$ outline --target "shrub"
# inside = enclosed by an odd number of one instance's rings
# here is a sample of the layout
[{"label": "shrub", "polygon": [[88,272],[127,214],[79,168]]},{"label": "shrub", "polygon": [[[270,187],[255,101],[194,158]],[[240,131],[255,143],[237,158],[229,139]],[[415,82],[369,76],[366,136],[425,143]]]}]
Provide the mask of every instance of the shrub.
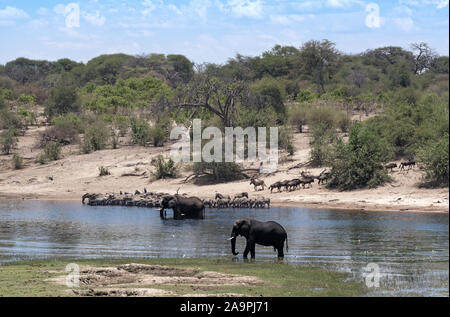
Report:
[{"label": "shrub", "polygon": [[22,128],[22,124],[20,120],[17,115],[7,109],[1,109],[0,107],[0,129],[6,129],[13,128],[17,131],[21,130]]},{"label": "shrub", "polygon": [[331,188],[337,188],[343,190],[349,190],[366,187],[373,188],[382,184],[389,179],[387,173],[382,164],[385,160],[386,156],[386,146],[380,137],[371,129],[363,126],[360,122],[351,127],[349,140],[346,144],[342,139],[338,139],[335,143],[334,151],[332,154],[331,167],[332,165],[331,175],[331,180],[328,186]]},{"label": "shrub", "polygon": [[425,165],[426,175],[426,180],[430,181],[431,185],[438,186],[449,186],[449,135],[445,134],[438,142],[431,142],[419,150],[419,160]]},{"label": "shrub", "polygon": [[102,176],[111,175],[111,174],[108,169],[107,167],[101,166],[97,169],[99,169],[99,174],[100,178]]},{"label": "shrub", "polygon": [[110,132],[108,128],[104,122],[99,121],[93,123],[87,127],[85,133],[83,142],[81,148],[82,152],[86,154],[94,151],[101,150],[105,148],[109,140],[110,136]]},{"label": "shrub", "polygon": [[13,128],[9,128],[9,129],[5,131],[1,134],[0,143],[1,149],[4,154],[8,155],[11,151],[13,149],[17,146],[18,139],[16,136],[16,130]]},{"label": "shrub", "polygon": [[309,90],[300,90],[300,91],[297,95],[295,100],[299,102],[303,102],[312,101],[316,99],[317,99],[317,95],[313,92]]},{"label": "shrub", "polygon": [[18,154],[14,154],[12,159],[13,163],[13,168],[15,169],[19,169],[23,168],[23,161],[22,156],[21,158]]},{"label": "shrub", "polygon": [[145,146],[147,142],[151,140],[152,136],[151,132],[151,128],[147,121],[145,119],[139,118],[134,118],[131,120],[132,138],[133,142],[142,146]]},{"label": "shrub", "polygon": [[42,133],[40,143],[40,147],[44,147],[48,142],[52,141],[60,143],[67,144],[75,143],[79,141],[79,133],[82,133],[84,129],[84,125],[81,119],[76,114],[71,113],[63,116],[57,117],[51,120],[53,126],[48,128]]},{"label": "shrub", "polygon": [[150,129],[150,134],[152,141],[152,142],[155,147],[159,146],[163,146],[165,139],[165,132],[163,128],[159,126],[157,126]]},{"label": "shrub", "polygon": [[243,177],[241,170],[241,166],[236,163],[232,162],[216,162],[198,162],[194,163],[194,174],[206,174],[211,176],[215,182],[224,182],[237,180]]},{"label": "shrub", "polygon": [[162,155],[158,155],[157,159],[154,165],[156,168],[155,172],[152,172],[152,178],[155,180],[169,178],[174,178],[178,176],[178,167],[176,166],[174,161],[170,158],[167,161]]},{"label": "shrub", "polygon": [[335,130],[324,124],[319,124],[311,128],[311,134],[312,138],[311,145],[310,158],[311,166],[315,167],[319,167],[325,165],[329,162],[330,156],[330,144],[336,139],[337,135]]},{"label": "shrub", "polygon": [[307,124],[308,120],[309,112],[311,108],[310,104],[304,103],[301,104],[290,109],[289,114],[289,123],[295,127],[296,127],[298,132],[302,133],[303,129],[303,125]]},{"label": "shrub", "polygon": [[45,146],[44,151],[45,158],[51,161],[59,160],[60,159],[61,151],[61,147],[60,143],[52,141]]},{"label": "shrub", "polygon": [[44,153],[40,153],[36,158],[36,163],[42,164],[40,165],[46,164],[47,160],[46,157]]},{"label": "shrub", "polygon": [[65,114],[71,112],[79,112],[81,108],[80,100],[77,94],[76,88],[74,86],[66,85],[63,83],[59,83],[56,87],[51,90],[49,96],[47,104],[45,110],[46,115],[50,117],[57,115]]},{"label": "shrub", "polygon": [[288,126],[282,126],[278,128],[278,141],[279,147],[289,153],[289,155],[293,155],[294,153],[294,149],[292,141],[292,134]]},{"label": "shrub", "polygon": [[20,95],[17,100],[21,103],[26,104],[31,104],[35,102],[36,98],[34,95],[32,95],[20,94]]}]

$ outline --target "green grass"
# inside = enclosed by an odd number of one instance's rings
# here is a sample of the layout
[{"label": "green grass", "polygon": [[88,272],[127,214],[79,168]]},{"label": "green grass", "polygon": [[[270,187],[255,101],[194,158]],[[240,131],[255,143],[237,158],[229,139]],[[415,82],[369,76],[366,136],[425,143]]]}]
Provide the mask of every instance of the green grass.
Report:
[{"label": "green grass", "polygon": [[[69,263],[76,263],[81,266],[85,265],[98,266],[115,266],[127,263],[156,264],[177,267],[184,267],[195,268],[201,271],[212,271],[223,273],[254,276],[265,282],[255,285],[215,286],[187,285],[183,284],[173,285],[139,285],[139,287],[157,288],[169,291],[179,295],[190,293],[205,294],[234,293],[254,296],[360,296],[365,294],[367,290],[362,281],[352,281],[347,274],[328,271],[324,269],[310,266],[300,266],[283,263],[257,262],[232,262],[228,259],[221,258],[217,259],[107,259],[85,260],[42,260],[7,263],[0,266],[0,296],[76,296],[65,286],[46,281],[48,278],[65,275],[65,266]],[[90,286],[80,286],[86,289]],[[128,287],[136,287],[135,284]]]}]

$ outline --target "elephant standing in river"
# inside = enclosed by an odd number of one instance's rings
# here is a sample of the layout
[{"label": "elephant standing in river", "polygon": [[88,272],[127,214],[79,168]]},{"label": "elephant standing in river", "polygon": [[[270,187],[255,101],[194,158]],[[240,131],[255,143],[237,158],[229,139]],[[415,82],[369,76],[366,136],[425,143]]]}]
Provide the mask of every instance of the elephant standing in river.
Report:
[{"label": "elephant standing in river", "polygon": [[230,238],[232,251],[233,255],[236,255],[240,252],[235,252],[236,238],[238,235],[243,236],[247,239],[247,242],[243,256],[245,260],[249,252],[251,253],[251,258],[255,259],[255,244],[259,244],[265,246],[273,246],[278,252],[278,258],[284,258],[284,243],[286,240],[286,252],[288,249],[288,242],[286,230],[281,225],[274,221],[262,222],[252,219],[239,219],[234,223]]},{"label": "elephant standing in river", "polygon": [[163,197],[161,202],[160,217],[165,220],[165,209],[172,209],[174,214],[173,219],[183,219],[187,218],[194,219],[204,219],[205,215],[205,207],[203,201],[196,197],[187,197],[176,194]]}]

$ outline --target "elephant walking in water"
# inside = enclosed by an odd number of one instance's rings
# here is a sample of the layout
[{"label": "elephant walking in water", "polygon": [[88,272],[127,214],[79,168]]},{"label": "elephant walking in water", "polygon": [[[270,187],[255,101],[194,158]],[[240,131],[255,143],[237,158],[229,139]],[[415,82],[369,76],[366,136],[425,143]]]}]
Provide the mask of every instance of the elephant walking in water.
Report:
[{"label": "elephant walking in water", "polygon": [[160,217],[165,220],[165,209],[172,209],[174,214],[174,219],[183,219],[187,218],[194,219],[205,219],[205,208],[204,204],[202,200],[196,197],[186,197],[176,194],[163,197],[161,202]]},{"label": "elephant walking in water", "polygon": [[244,259],[246,259],[250,251],[251,255],[251,259],[255,259],[255,244],[259,244],[265,246],[273,246],[278,252],[278,258],[284,258],[284,243],[286,240],[286,251],[288,251],[288,242],[286,230],[281,225],[274,221],[262,222],[252,219],[239,219],[234,223],[230,238],[232,251],[233,255],[240,253],[235,251],[236,239],[238,235],[243,236],[248,240],[243,255]]}]

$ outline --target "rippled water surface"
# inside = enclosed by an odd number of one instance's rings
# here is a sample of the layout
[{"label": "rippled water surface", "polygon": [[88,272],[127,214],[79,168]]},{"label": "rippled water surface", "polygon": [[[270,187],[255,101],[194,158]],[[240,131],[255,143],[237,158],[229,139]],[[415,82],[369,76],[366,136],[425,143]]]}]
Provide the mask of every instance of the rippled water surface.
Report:
[{"label": "rippled water surface", "polygon": [[[284,226],[288,233],[289,252],[285,254],[287,263],[308,263],[351,273],[357,279],[366,279],[366,264],[376,263],[381,271],[380,288],[374,288],[373,295],[390,295],[448,296],[449,265],[449,214],[349,212],[287,207],[279,207],[268,209],[208,209],[206,220],[160,220],[158,210],[133,207],[92,207],[73,202],[23,201],[15,202],[0,202],[0,262],[27,259],[43,259],[68,257],[85,258],[112,257],[208,257],[226,256],[232,258],[228,239],[234,221],[239,218],[249,217],[262,221],[274,220]],[[277,256],[270,247],[256,246],[256,261],[273,261]],[[237,243],[237,250],[242,254],[246,239],[239,237]]]}]

